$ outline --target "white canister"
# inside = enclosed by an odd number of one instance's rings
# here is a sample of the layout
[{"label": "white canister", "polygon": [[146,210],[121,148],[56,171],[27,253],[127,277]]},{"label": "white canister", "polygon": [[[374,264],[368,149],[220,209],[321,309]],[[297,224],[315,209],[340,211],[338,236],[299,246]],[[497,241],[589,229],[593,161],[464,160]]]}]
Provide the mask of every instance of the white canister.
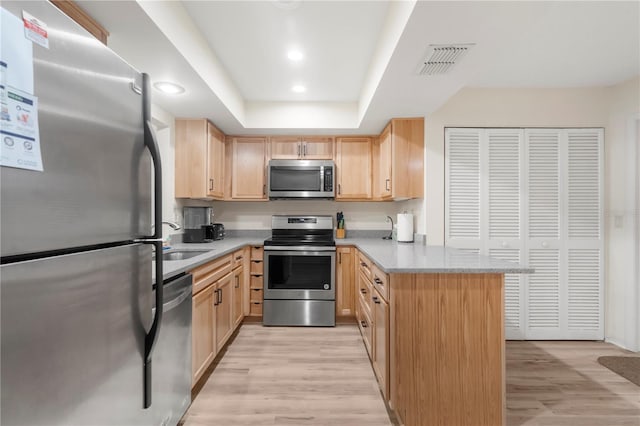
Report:
[{"label": "white canister", "polygon": [[407,213],[406,212],[397,215],[397,242],[413,242],[414,240],[413,214]]}]

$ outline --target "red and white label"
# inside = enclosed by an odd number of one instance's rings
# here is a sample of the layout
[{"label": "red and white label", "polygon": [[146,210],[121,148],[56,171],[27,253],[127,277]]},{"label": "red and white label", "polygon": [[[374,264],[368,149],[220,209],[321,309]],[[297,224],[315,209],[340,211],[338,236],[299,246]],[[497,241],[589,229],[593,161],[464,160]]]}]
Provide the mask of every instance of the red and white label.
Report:
[{"label": "red and white label", "polygon": [[44,22],[38,19],[31,15],[27,12],[23,10],[22,14],[24,26],[25,38],[26,38],[39,45],[46,48],[49,48],[49,44],[47,26]]}]

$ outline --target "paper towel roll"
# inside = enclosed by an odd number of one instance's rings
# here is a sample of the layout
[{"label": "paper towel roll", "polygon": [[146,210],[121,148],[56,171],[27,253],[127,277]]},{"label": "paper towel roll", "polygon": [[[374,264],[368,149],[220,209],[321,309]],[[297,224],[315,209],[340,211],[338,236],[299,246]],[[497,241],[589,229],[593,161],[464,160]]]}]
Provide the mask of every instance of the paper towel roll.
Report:
[{"label": "paper towel roll", "polygon": [[397,214],[397,242],[414,242],[413,219],[413,214],[406,213]]}]

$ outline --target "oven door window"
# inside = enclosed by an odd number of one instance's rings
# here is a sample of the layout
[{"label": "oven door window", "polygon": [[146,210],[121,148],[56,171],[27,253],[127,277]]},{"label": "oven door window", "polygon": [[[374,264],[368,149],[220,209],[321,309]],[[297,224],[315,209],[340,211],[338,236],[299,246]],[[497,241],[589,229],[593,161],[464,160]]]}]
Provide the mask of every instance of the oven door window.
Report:
[{"label": "oven door window", "polygon": [[272,166],[270,170],[270,191],[321,191],[320,169],[316,167],[309,168],[295,167],[278,167]]},{"label": "oven door window", "polygon": [[332,257],[329,255],[270,255],[268,259],[268,288],[274,290],[331,290],[331,277],[332,272],[331,263]]}]

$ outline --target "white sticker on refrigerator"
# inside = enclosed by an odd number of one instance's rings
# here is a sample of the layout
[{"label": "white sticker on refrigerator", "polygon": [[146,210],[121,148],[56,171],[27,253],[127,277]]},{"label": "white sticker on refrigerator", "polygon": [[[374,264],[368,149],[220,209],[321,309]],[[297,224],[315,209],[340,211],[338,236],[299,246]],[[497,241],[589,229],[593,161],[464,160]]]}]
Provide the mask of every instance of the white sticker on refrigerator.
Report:
[{"label": "white sticker on refrigerator", "polygon": [[48,49],[49,47],[49,43],[47,27],[46,23],[36,18],[27,12],[23,10],[24,33],[26,38],[39,45]]},{"label": "white sticker on refrigerator", "polygon": [[34,93],[33,47],[33,43],[23,37],[23,21],[18,17],[9,12],[5,8],[0,8],[0,19],[2,31],[2,36],[0,39],[0,58],[2,75],[0,81],[0,86],[11,86],[28,93]]},{"label": "white sticker on refrigerator", "polygon": [[[16,89],[4,86],[0,89],[3,106],[3,112],[0,122],[0,166],[11,167],[39,171],[43,171],[38,125],[38,118],[37,97]],[[6,115],[4,112],[6,102]]]}]

